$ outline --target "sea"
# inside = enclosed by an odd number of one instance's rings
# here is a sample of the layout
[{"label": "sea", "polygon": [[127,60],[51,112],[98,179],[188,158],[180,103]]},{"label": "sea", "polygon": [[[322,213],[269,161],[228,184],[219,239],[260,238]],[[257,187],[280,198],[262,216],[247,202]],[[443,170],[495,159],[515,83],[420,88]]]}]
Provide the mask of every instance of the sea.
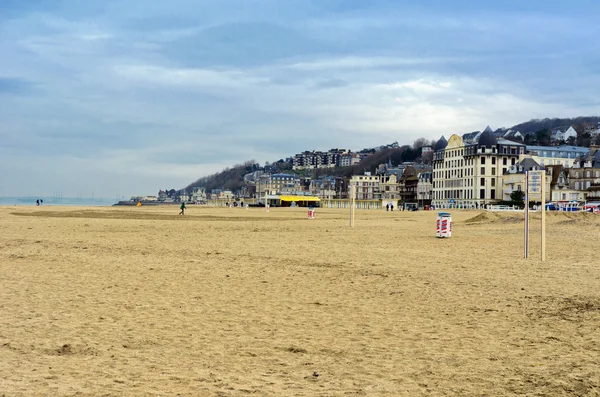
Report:
[{"label": "sea", "polygon": [[91,198],[47,197],[0,197],[0,206],[36,206],[36,200],[40,199],[43,200],[43,206],[111,206],[117,203],[120,199],[112,198]]}]

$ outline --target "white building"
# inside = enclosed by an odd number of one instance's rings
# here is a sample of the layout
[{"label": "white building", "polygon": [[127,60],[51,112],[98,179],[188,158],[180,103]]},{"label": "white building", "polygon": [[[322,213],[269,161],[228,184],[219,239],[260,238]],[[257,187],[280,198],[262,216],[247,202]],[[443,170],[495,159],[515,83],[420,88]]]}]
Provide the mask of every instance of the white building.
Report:
[{"label": "white building", "polygon": [[432,204],[438,207],[479,207],[486,204],[494,203],[502,199],[502,176],[511,165],[515,165],[519,158],[525,151],[525,145],[519,143],[496,138],[492,132],[487,130],[470,137],[468,143],[464,142],[461,136],[453,134],[447,142],[443,136],[436,144],[433,161],[433,191]]},{"label": "white building", "polygon": [[349,183],[356,186],[356,199],[361,200],[375,200],[381,198],[381,193],[379,188],[380,182],[380,177],[372,175],[370,173],[366,173],[363,175],[353,175]]},{"label": "white building", "polygon": [[572,167],[578,157],[586,156],[590,153],[590,148],[564,145],[558,146],[530,146],[526,146],[526,151],[525,155],[521,156],[521,159],[527,158],[531,158],[543,167],[553,165],[561,165],[567,168]]},{"label": "white building", "polygon": [[432,181],[432,177],[433,173],[430,171],[425,172],[421,172],[418,174],[417,195],[417,200],[420,205],[428,205],[431,203],[433,187]]}]

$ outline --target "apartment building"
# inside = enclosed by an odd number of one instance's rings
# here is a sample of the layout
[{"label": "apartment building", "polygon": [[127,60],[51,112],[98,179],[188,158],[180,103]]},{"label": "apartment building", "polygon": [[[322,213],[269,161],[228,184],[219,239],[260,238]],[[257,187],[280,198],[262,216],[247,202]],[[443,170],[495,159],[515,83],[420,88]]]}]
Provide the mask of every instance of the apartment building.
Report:
[{"label": "apartment building", "polygon": [[381,199],[380,184],[380,177],[367,172],[363,175],[353,175],[349,183],[356,186],[357,200],[376,200]]},{"label": "apartment building", "polygon": [[[341,166],[343,156],[347,155],[348,151],[345,149],[331,149],[327,152],[317,151],[306,151],[302,153],[294,155],[292,161],[292,168],[295,170],[321,168],[331,168]],[[351,157],[350,161],[352,161]]]},{"label": "apartment building", "polygon": [[566,145],[556,146],[532,146],[528,145],[525,149],[525,155],[521,158],[530,157],[542,167],[554,165],[561,165],[567,168],[572,167],[576,159],[589,154],[590,149],[586,147],[570,146]]},{"label": "apartment building", "polygon": [[432,204],[438,207],[474,207],[497,202],[502,199],[502,176],[510,166],[515,165],[521,155],[525,153],[525,145],[520,143],[497,138],[492,132],[486,129],[484,132],[475,134],[464,134],[469,137],[466,141],[459,135],[453,134],[447,142],[443,135],[434,147],[433,166],[433,173]]}]

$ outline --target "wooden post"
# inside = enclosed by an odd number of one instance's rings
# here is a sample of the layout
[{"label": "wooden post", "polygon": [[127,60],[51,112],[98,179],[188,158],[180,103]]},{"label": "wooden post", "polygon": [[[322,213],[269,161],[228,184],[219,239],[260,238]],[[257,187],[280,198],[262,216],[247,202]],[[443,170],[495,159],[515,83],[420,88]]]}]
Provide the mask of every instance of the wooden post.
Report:
[{"label": "wooden post", "polygon": [[545,201],[546,170],[542,171],[541,192],[541,211],[542,209],[541,218],[541,261],[544,262],[545,260],[545,247],[546,243],[545,234],[545,218],[546,212],[545,207],[546,199]]},{"label": "wooden post", "polygon": [[356,186],[353,184],[351,184],[350,187],[349,208],[350,206],[350,227],[354,227],[355,207]]}]

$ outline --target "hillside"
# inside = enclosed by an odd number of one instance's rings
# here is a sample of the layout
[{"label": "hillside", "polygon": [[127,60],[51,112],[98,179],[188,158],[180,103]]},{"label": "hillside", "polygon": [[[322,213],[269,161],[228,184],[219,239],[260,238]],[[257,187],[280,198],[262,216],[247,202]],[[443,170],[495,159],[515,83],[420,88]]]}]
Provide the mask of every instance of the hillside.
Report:
[{"label": "hillside", "polygon": [[[401,147],[384,149],[377,151],[363,160],[359,164],[349,167],[293,171],[295,173],[305,176],[309,176],[313,178],[324,176],[331,176],[348,178],[355,174],[361,174],[367,171],[374,172],[380,164],[390,162],[394,165],[409,161],[413,161],[420,157],[421,153],[421,148],[414,149],[410,146],[406,145]],[[226,189],[235,191],[241,188],[244,184],[243,179],[244,175],[262,168],[255,161],[251,160],[241,164],[239,164],[214,174],[200,178],[187,186],[185,190],[190,193],[195,187],[202,187],[208,191],[215,189]],[[292,173],[291,168],[288,164],[281,161],[271,164],[272,172],[287,172]]]},{"label": "hillside", "polygon": [[[373,154],[354,166],[337,168],[294,171],[294,173],[314,178],[323,176],[348,177],[355,174],[361,174],[367,171],[374,172],[380,164],[390,162],[395,166],[401,163],[418,159],[421,155],[420,147],[429,143],[426,139],[420,138],[413,146],[405,145],[398,148],[388,148],[380,150],[370,149],[365,149],[360,152],[372,152]],[[213,189],[225,189],[236,191],[244,185],[243,175],[263,168],[254,161],[250,160],[214,174],[200,178],[187,186],[185,190],[189,192],[196,187],[202,187],[209,191]],[[541,131],[549,131],[556,128],[562,127],[590,125],[597,126],[600,121],[600,116],[590,117],[533,119],[510,127],[511,130],[519,131],[525,136],[534,134]],[[283,160],[278,161],[270,164],[270,172],[292,172],[291,165]]]},{"label": "hillside", "polygon": [[600,121],[600,117],[596,116],[591,117],[563,118],[557,118],[533,119],[529,121],[515,125],[511,129],[516,131],[520,131],[523,135],[531,134],[544,129],[550,130],[561,127],[567,127],[573,125],[581,125],[588,124],[597,126]]}]

